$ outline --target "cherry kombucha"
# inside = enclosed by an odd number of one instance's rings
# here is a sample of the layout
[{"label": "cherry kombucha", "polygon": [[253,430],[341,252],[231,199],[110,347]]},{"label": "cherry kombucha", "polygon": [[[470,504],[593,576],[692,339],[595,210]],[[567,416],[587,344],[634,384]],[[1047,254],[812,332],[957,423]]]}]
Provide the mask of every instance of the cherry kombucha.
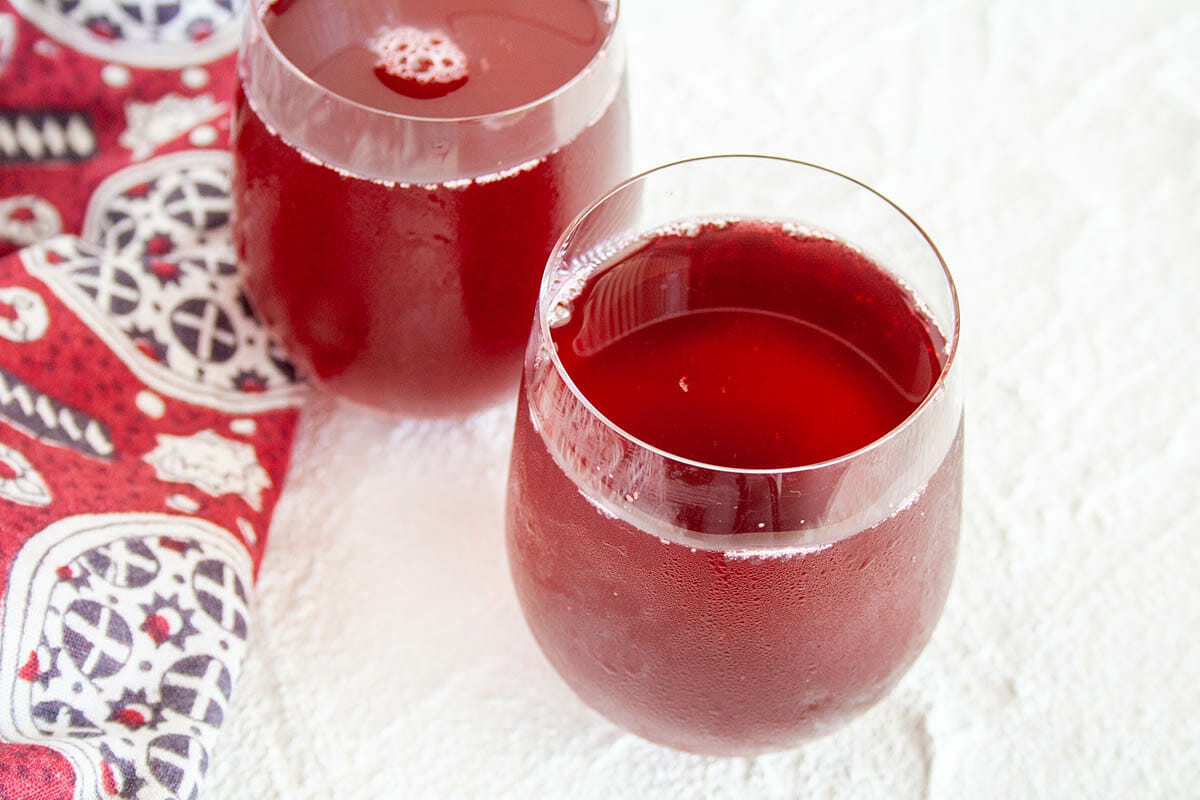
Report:
[{"label": "cherry kombucha", "polygon": [[[300,81],[325,89],[355,113],[366,108],[395,121],[397,134],[383,142],[358,140],[354,113],[295,112],[287,126],[279,125],[245,73],[236,101],[234,141],[237,245],[254,305],[317,382],[359,403],[411,416],[456,416],[487,406],[514,387],[542,266],[557,235],[584,205],[628,171],[628,115],[623,83],[618,81],[579,130],[557,131],[555,113],[522,120],[520,110],[495,121],[495,172],[460,175],[452,142],[411,142],[404,133],[427,121],[460,124],[490,148],[487,116],[543,103],[591,68],[610,40],[616,6],[599,0],[442,0],[435,2],[365,0],[277,0],[260,11],[263,30],[277,56],[290,62]],[[446,159],[446,178],[357,172],[355,158],[385,159],[389,148],[406,158],[406,148],[424,148],[421,159]],[[536,129],[545,147],[513,165],[503,131],[515,121]],[[319,125],[322,141],[335,141],[349,153],[347,164],[332,164],[300,144]],[[272,90],[270,79],[261,79],[263,95]]]},{"label": "cherry kombucha", "polygon": [[[517,594],[533,633],[554,667],[585,701],[615,722],[651,740],[696,752],[732,755],[776,750],[822,734],[876,702],[898,681],[927,642],[946,599],[955,560],[961,497],[961,429],[923,485],[882,520],[815,547],[746,549],[740,537],[799,530],[825,513],[832,498],[855,494],[855,472],[837,473],[836,463],[900,427],[934,391],[947,359],[947,340],[913,295],[894,277],[847,243],[795,226],[762,220],[718,219],[661,230],[619,248],[556,302],[549,316],[549,337],[570,385],[525,379],[516,425],[508,507],[508,549]],[[571,408],[581,396],[597,418],[645,451],[664,454],[663,464],[614,502],[634,506],[648,487],[672,482],[676,505],[654,504],[638,521],[588,489],[588,477],[628,469],[631,451],[568,456],[560,443],[589,437],[588,424],[537,410]],[[809,481],[787,470],[825,462],[837,478]],[[706,546],[703,534],[720,535],[720,545]]]}]

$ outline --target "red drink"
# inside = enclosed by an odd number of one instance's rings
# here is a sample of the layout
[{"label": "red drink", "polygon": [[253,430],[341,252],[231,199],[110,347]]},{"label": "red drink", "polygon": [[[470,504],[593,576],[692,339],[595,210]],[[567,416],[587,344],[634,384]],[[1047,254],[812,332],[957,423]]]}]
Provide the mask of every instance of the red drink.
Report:
[{"label": "red drink", "polygon": [[[609,50],[610,6],[598,0],[484,0],[402,4],[380,0],[340,3],[296,0],[276,4],[262,15],[263,35],[315,84],[298,81],[297,97],[313,96],[312,107],[295,108],[268,56],[245,55],[235,123],[238,252],[257,308],[320,384],[359,402],[412,415],[441,416],[467,413],[494,401],[513,385],[542,266],[557,234],[584,205],[628,170],[627,109],[619,68],[596,59],[617,59]],[[439,57],[428,71],[397,61],[419,46]],[[605,72],[601,86],[589,89],[578,76]],[[381,35],[395,64],[380,68]],[[444,65],[448,72],[422,85],[416,81]],[[560,104],[586,105],[564,117]]]},{"label": "red drink", "polygon": [[[638,460],[635,449],[573,447],[570,442],[611,437],[581,415],[570,389],[550,371],[528,367],[516,425],[508,510],[508,547],[517,592],[531,628],[550,661],[579,695],[608,718],[649,739],[699,753],[748,754],[781,748],[823,733],[877,701],[893,686],[928,641],[949,589],[958,537],[961,488],[961,432],[906,499],[859,527],[812,545],[771,549],[744,547],[776,532],[802,531],[833,514],[861,477],[849,461],[811,474],[787,470],[848,455],[900,427],[934,389],[948,357],[945,338],[909,292],[865,256],[841,242],[776,223],[726,220],[641,238],[589,273],[584,285],[565,288],[547,319],[561,365],[584,399],[627,435],[669,455]],[[615,499],[596,487],[629,484]],[[624,473],[609,482],[589,476]]]},{"label": "red drink", "polygon": [[579,389],[608,419],[642,441],[693,461],[744,469],[786,468],[838,458],[876,440],[906,419],[929,392],[941,371],[946,341],[892,277],[840,241],[787,232],[776,224],[743,221],[702,227],[692,235],[667,235],[649,239],[592,278],[575,300],[571,320],[550,330],[563,365]]}]

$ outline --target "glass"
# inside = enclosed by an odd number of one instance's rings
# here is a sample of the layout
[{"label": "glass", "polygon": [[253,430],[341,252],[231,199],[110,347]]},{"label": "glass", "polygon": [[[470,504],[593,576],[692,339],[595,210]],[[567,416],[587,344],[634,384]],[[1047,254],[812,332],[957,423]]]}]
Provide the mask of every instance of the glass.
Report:
[{"label": "glass", "polygon": [[[545,269],[522,380],[509,480],[506,546],[517,595],[530,629],[551,664],[585,702],[619,725],[649,740],[702,754],[745,755],[781,749],[830,731],[880,700],[909,668],[930,637],[951,583],[961,515],[963,389],[955,359],[959,312],[952,280],[935,246],[903,211],[865,185],[814,165],[760,156],[721,156],[681,162],[653,170],[622,184],[579,216],[561,237]],[[841,304],[822,299],[852,275],[841,262],[817,271],[827,288],[794,294],[730,245],[696,254],[733,236],[788,237],[782,248],[817,248],[870,269],[932,332],[934,366],[907,416],[858,448],[816,462],[736,468],[674,453],[633,434],[598,410],[598,398],[578,388],[580,353],[647,336],[655,324],[702,312],[716,325],[728,311],[730,291],[767,322],[788,319],[790,305],[834,309],[833,326],[847,319]],[[741,414],[728,414],[712,438],[779,400],[783,416],[812,407],[802,375],[779,380],[783,398],[759,397]],[[860,302],[848,338],[887,345],[899,334],[874,329],[885,293],[864,300],[856,286],[847,289],[850,302]],[[666,437],[684,429],[686,412],[645,411],[647,402],[634,401],[630,412]],[[596,384],[607,402],[642,388],[611,374]],[[647,375],[671,357],[661,348],[629,363]],[[585,320],[567,353],[558,338],[582,314]],[[842,426],[838,402],[813,427]],[[637,252],[641,267],[612,267]],[[689,363],[718,355],[684,350]],[[696,392],[683,376],[678,390]]]},{"label": "glass", "polygon": [[[465,415],[510,394],[516,384],[541,267],[561,229],[593,198],[628,174],[628,115],[623,42],[616,1],[592,0],[570,7],[595,9],[591,60],[554,89],[531,101],[465,116],[420,116],[381,108],[332,91],[325,84],[347,78],[329,72],[343,42],[367,42],[383,26],[420,36],[408,20],[455,6],[407,0],[356,0],[352,2],[257,0],[250,11],[240,57],[234,128],[235,240],[253,306],[313,380],[334,393],[390,413],[435,417]],[[516,0],[489,0],[447,17],[450,33],[501,51],[544,29],[537,11]],[[486,56],[472,61],[468,87],[491,69]],[[526,84],[516,79],[511,85],[494,83],[498,95]],[[368,64],[359,70],[377,92]],[[286,55],[275,38],[290,36]],[[324,84],[308,76],[322,69]],[[297,13],[311,22],[291,24]]]}]

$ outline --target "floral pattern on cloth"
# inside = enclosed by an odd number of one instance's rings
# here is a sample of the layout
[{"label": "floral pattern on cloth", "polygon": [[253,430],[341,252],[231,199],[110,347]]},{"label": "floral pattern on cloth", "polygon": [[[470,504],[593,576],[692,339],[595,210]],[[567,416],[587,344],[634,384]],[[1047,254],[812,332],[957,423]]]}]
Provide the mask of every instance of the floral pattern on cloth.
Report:
[{"label": "floral pattern on cloth", "polygon": [[0,0],[0,255],[61,232],[80,233],[88,200],[102,181],[119,170],[152,156],[195,148],[226,149],[235,78],[235,53],[240,33],[243,0]]},{"label": "floral pattern on cloth", "polygon": [[242,0],[0,0],[0,697],[0,798],[192,800],[200,795],[251,632],[250,595],[285,475],[305,384],[264,328],[242,289],[231,239],[229,121]]}]

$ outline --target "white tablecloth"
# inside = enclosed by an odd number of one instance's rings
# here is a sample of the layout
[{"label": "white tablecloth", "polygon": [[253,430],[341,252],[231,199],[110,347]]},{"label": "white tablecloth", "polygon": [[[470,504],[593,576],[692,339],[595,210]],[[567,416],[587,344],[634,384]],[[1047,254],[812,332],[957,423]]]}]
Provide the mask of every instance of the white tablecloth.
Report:
[{"label": "white tablecloth", "polygon": [[939,244],[959,283],[964,321],[963,358],[969,394],[964,532],[956,581],[933,643],[890,698],[842,732],[794,751],[753,759],[714,759],[676,753],[626,735],[580,704],[543,660],[521,620],[504,561],[502,514],[512,404],[458,424],[395,424],[321,400],[306,418],[258,587],[256,634],[203,796],[225,800],[379,798],[825,798],[1200,797],[1200,321],[1200,7],[1194,2],[795,2],[791,0],[625,0],[638,168],[692,155],[737,151],[787,155],[833,167],[873,185],[907,209]]}]

